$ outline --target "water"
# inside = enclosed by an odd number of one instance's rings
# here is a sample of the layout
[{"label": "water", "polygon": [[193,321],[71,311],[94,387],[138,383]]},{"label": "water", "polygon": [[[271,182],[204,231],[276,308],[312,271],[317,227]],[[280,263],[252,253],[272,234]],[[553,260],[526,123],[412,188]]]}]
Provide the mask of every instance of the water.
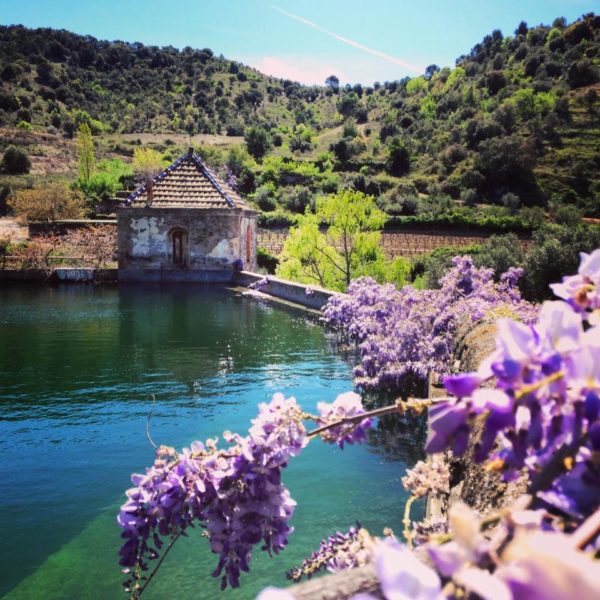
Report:
[{"label": "water", "polygon": [[[124,599],[117,556],[120,539],[115,517],[131,474],[152,463],[153,453],[146,437],[146,416],[152,406],[151,429],[155,441],[180,448],[228,429],[245,433],[260,401],[268,401],[276,390],[295,396],[305,409],[314,410],[318,400],[332,401],[338,393],[351,389],[351,367],[332,351],[322,326],[302,312],[261,304],[221,288],[183,285],[167,287],[66,287],[6,286],[0,289],[0,486],[0,596],[9,599]],[[405,495],[398,480],[414,453],[410,445],[390,451],[377,444],[375,435],[371,444],[339,450],[315,441],[288,468],[283,477],[298,505],[293,522],[296,530],[287,549],[273,560],[256,552],[240,589],[226,592],[222,597],[251,598],[266,584],[286,585],[285,571],[300,562],[328,533],[351,526],[357,518],[375,534],[388,524],[400,531]],[[207,599],[221,596],[217,581],[209,576],[217,561],[195,530],[188,539],[180,539],[145,595],[146,599]]]}]

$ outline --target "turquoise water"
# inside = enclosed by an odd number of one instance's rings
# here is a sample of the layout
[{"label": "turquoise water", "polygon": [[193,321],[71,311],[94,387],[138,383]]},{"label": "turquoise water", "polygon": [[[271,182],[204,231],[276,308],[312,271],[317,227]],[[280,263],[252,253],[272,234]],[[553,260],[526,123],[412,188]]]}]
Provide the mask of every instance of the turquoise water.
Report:
[{"label": "turquoise water", "polygon": [[[268,401],[276,390],[295,397],[306,410],[314,410],[318,400],[333,401],[338,393],[351,389],[351,366],[332,350],[332,340],[315,319],[288,308],[264,305],[221,288],[182,285],[167,287],[5,287],[0,290],[0,457],[0,596],[9,599],[98,599],[124,598],[117,555],[120,539],[115,517],[132,473],[152,463],[153,452],[146,438],[146,415],[152,406],[151,430],[155,441],[180,448],[228,429],[245,433],[260,401]],[[293,521],[296,530],[287,549],[273,560],[256,552],[240,589],[221,593],[217,581],[209,576],[217,561],[196,530],[177,544],[143,597],[150,599],[252,598],[266,584],[286,585],[285,571],[300,562],[329,533],[352,526],[357,518],[375,534],[388,525],[400,531],[405,496],[398,479],[418,451],[411,441],[390,446],[381,432],[364,445],[340,450],[315,441],[287,468],[284,479],[298,505]]]}]

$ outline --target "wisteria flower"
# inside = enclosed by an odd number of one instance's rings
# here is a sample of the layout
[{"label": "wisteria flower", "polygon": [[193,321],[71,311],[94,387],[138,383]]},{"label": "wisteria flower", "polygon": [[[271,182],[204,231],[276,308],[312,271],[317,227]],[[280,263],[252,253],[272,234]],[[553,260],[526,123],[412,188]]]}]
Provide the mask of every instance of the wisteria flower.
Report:
[{"label": "wisteria flower", "polygon": [[[334,402],[330,403],[321,402],[316,405],[320,415],[319,421],[321,425],[328,425],[349,417],[357,416],[365,412],[360,396],[353,392],[347,392],[337,396]],[[341,424],[327,430],[321,433],[322,440],[332,443],[337,443],[342,449],[347,442],[347,444],[365,441],[366,437],[366,431],[372,426],[373,422],[371,418],[365,418],[364,420]]]},{"label": "wisteria flower", "polygon": [[441,581],[436,572],[418,559],[413,552],[409,551],[406,547],[393,540],[387,540],[377,545],[375,549],[375,564],[378,577],[384,595],[387,600],[436,600],[441,598]]},{"label": "wisteria flower", "polygon": [[584,553],[574,548],[568,536],[559,533],[535,532],[518,534],[502,554],[503,565],[496,571],[496,576],[505,581],[512,591],[514,598],[525,600],[594,600],[600,597],[600,563],[594,560]]}]

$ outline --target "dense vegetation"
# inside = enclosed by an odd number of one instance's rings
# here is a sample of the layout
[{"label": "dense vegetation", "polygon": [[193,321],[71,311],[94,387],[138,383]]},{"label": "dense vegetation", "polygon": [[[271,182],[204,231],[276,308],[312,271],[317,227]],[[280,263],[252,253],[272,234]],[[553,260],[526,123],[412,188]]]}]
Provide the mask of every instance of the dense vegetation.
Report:
[{"label": "dense vegetation", "polygon": [[600,216],[598,171],[600,138],[599,111],[600,17],[590,14],[569,25],[560,17],[550,25],[531,27],[522,22],[510,37],[494,30],[467,54],[458,58],[454,69],[429,66],[423,76],[363,86],[359,84],[340,87],[336,77],[329,77],[325,86],[308,86],[271,77],[202,49],[145,46],[139,43],[107,42],[62,31],[0,26],[0,124],[8,128],[0,141],[2,147],[20,138],[35,153],[40,148],[27,137],[42,132],[66,143],[84,123],[107,158],[132,155],[136,140],[127,139],[127,134],[169,134],[173,139],[156,137],[154,147],[171,158],[185,142],[180,135],[219,134],[231,142],[199,149],[216,168],[228,168],[237,178],[238,187],[276,222],[283,214],[302,213],[319,195],[348,188],[375,196],[380,207],[388,214],[469,221],[519,215],[523,221],[538,220],[566,205],[588,216]]}]

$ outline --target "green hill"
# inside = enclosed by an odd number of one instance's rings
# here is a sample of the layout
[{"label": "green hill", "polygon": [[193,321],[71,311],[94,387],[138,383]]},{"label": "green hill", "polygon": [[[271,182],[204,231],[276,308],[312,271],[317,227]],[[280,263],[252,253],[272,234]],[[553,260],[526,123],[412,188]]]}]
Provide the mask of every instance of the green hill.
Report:
[{"label": "green hill", "polygon": [[[71,138],[78,124],[86,120],[95,133],[97,150],[107,157],[130,156],[134,147],[144,142],[172,156],[185,145],[189,135],[214,168],[229,168],[237,177],[240,190],[266,211],[302,212],[317,194],[350,187],[375,195],[383,208],[393,215],[425,215],[458,212],[499,216],[519,214],[533,219],[535,205],[552,210],[571,204],[587,216],[600,218],[600,17],[589,14],[571,24],[557,18],[552,25],[529,27],[522,22],[510,37],[494,30],[467,54],[458,58],[454,69],[429,66],[421,77],[339,88],[334,80],[323,86],[308,86],[271,77],[202,49],[146,46],[140,43],[110,42],[50,29],[28,29],[21,26],[0,27],[0,152],[10,143],[26,147],[39,177],[58,172],[74,173],[75,164]],[[35,180],[4,177],[4,188],[35,184]],[[254,159],[246,153],[240,136],[244,135]]]}]

